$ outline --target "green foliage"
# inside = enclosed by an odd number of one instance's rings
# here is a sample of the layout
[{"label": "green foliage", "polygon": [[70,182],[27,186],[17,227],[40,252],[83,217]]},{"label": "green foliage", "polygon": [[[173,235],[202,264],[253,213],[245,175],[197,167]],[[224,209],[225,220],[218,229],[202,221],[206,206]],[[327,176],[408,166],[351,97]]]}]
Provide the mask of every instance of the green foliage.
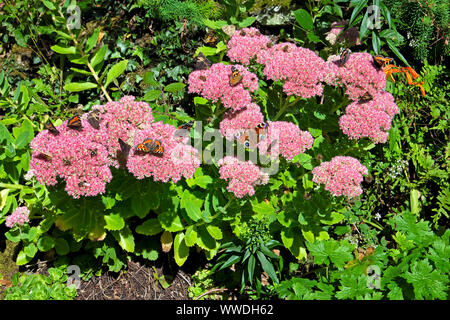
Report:
[{"label": "green foliage", "polygon": [[407,211],[399,215],[395,216],[388,221],[395,243],[394,247],[388,245],[387,240],[383,236],[375,249],[363,251],[355,250],[354,257],[350,252],[356,247],[348,243],[331,239],[307,245],[315,264],[315,269],[304,276],[296,277],[283,281],[275,289],[281,299],[318,299],[322,300],[337,299],[388,299],[392,300],[435,299],[446,299],[448,295],[450,246],[450,233],[449,229],[442,236],[433,232],[428,223],[423,220],[417,221],[416,217]]},{"label": "green foliage", "polygon": [[220,14],[220,9],[215,1],[209,0],[190,0],[186,1],[174,0],[139,0],[135,6],[144,8],[152,18],[164,21],[170,21],[186,19],[196,24],[202,25],[203,24],[202,20],[206,18],[217,18]]},{"label": "green foliage", "polygon": [[71,300],[75,298],[77,293],[74,283],[70,286],[66,286],[67,277],[61,269],[57,268],[50,268],[48,271],[48,276],[40,274],[24,274],[16,273],[12,278],[12,287],[5,290],[5,300]]},{"label": "green foliage", "polygon": [[443,0],[426,1],[422,0],[417,1],[397,0],[383,0],[390,9],[392,15],[399,21],[398,26],[399,31],[407,35],[406,42],[407,46],[412,50],[413,57],[415,61],[422,62],[426,60],[430,62],[443,63],[442,59],[450,53],[448,42],[448,38],[450,21],[450,9],[447,1]]}]

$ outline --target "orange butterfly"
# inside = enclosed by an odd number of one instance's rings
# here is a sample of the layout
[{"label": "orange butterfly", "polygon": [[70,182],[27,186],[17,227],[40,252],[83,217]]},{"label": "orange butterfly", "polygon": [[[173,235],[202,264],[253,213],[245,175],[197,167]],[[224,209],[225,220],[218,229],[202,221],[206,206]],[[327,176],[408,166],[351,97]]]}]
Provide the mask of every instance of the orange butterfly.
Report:
[{"label": "orange butterfly", "polygon": [[82,128],[81,118],[77,115],[74,116],[68,120],[67,126],[70,128],[74,129],[78,129]]},{"label": "orange butterfly", "polygon": [[238,141],[239,143],[243,144],[246,148],[250,148],[252,149],[256,148],[257,144],[265,138],[267,134],[267,130],[268,124],[264,122],[258,124],[255,128],[255,133],[254,133],[249,130],[242,132],[244,133],[240,132],[234,136]]},{"label": "orange butterfly", "polygon": [[190,121],[186,123],[182,125],[181,125],[176,129],[179,129],[189,130],[193,127],[194,121]]},{"label": "orange butterfly", "polygon": [[155,140],[147,138],[143,142],[136,146],[136,150],[137,150],[143,153],[149,153],[158,155],[162,155],[164,151],[162,144],[159,140]]},{"label": "orange butterfly", "polygon": [[340,51],[340,57],[339,64],[343,65],[348,61],[349,57],[352,52],[350,49],[346,48],[341,48]]},{"label": "orange butterfly", "polygon": [[231,69],[231,74],[229,80],[229,85],[233,87],[237,85],[242,82],[243,77],[239,70],[234,66],[232,66]]},{"label": "orange butterfly", "polygon": [[389,57],[385,57],[381,55],[376,55],[372,58],[374,58],[375,65],[380,68],[381,67],[383,67],[389,64],[393,63],[394,59]]},{"label": "orange butterfly", "polygon": [[44,124],[44,128],[48,130],[51,133],[58,136],[59,132],[54,125],[50,119],[48,122]]}]

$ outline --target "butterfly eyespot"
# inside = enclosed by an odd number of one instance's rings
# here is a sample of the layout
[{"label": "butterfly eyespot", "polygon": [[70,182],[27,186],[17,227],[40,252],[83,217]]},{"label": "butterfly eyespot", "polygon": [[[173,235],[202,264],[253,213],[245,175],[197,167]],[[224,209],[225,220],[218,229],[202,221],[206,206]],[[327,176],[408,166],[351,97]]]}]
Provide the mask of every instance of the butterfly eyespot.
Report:
[{"label": "butterfly eyespot", "polygon": [[97,154],[97,149],[93,149],[95,150],[90,150],[90,155],[91,157],[95,157]]},{"label": "butterfly eyespot", "polygon": [[248,148],[250,146],[250,142],[248,140],[244,142],[244,146]]}]

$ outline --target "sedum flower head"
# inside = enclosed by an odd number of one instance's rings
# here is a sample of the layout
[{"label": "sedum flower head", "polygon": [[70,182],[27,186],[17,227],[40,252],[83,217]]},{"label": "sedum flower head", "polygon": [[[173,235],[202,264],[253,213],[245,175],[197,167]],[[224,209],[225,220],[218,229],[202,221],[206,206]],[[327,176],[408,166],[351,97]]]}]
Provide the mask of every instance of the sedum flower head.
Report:
[{"label": "sedum flower head", "polygon": [[266,184],[269,179],[268,175],[260,170],[259,167],[250,161],[242,161],[235,157],[227,156],[218,161],[220,178],[229,181],[227,188],[228,191],[233,193],[237,198],[241,198],[247,195],[252,196],[255,192],[254,186]]},{"label": "sedum flower head", "polygon": [[131,149],[127,163],[128,170],[138,179],[143,179],[151,176],[156,181],[168,182],[170,179],[176,184],[183,176],[187,179],[192,178],[195,171],[200,165],[200,161],[197,150],[191,146],[183,143],[175,134],[176,129],[174,126],[158,122],[154,124],[148,129],[137,132],[133,139],[134,146],[136,146],[148,138],[159,140],[164,148],[163,155],[157,155],[149,153],[144,154],[137,151],[135,147]]},{"label": "sedum flower head", "polygon": [[29,214],[30,212],[27,207],[23,206],[21,206],[16,208],[14,212],[10,215],[6,217],[5,224],[7,227],[11,228],[16,224],[20,226],[24,225],[25,223],[29,221]]},{"label": "sedum flower head", "polygon": [[225,65],[221,63],[217,63],[212,65],[209,69],[203,70],[197,70],[191,73],[188,80],[189,85],[188,89],[189,93],[198,93],[203,97],[214,102],[221,101],[224,107],[238,110],[245,107],[251,103],[250,91],[254,91],[258,89],[258,80],[256,75],[248,71],[245,67],[238,65],[233,65],[239,71],[243,77],[241,83],[234,86],[229,85],[232,65]]},{"label": "sedum flower head", "polygon": [[235,32],[227,44],[228,49],[227,54],[231,61],[238,62],[244,65],[248,65],[251,59],[255,58],[258,53],[262,50],[265,50],[271,41],[267,36],[261,34],[258,29],[254,28],[245,28],[241,30],[236,30]]},{"label": "sedum flower head", "polygon": [[357,159],[345,156],[337,156],[328,162],[322,162],[319,166],[314,168],[312,172],[313,176],[313,182],[325,185],[325,189],[335,196],[340,196],[342,195],[351,198],[358,196],[362,194],[362,189],[360,185],[363,180],[363,176],[368,174],[367,168],[360,163]]}]

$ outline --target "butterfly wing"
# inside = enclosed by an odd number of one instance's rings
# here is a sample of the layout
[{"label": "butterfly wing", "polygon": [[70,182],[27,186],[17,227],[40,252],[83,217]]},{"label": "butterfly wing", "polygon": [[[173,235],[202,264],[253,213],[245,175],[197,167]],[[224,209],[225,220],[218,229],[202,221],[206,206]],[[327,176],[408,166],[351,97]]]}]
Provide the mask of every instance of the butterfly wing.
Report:
[{"label": "butterfly wing", "polygon": [[352,53],[350,49],[346,48],[341,48],[340,55],[340,64],[343,65],[347,62],[351,53]]},{"label": "butterfly wing", "polygon": [[153,147],[153,140],[148,138],[141,143],[136,146],[136,150],[137,150],[144,153],[150,153]]},{"label": "butterfly wing", "polygon": [[239,70],[235,67],[233,66],[231,69],[231,74],[229,80],[229,85],[233,87],[237,85],[242,81],[243,77]]},{"label": "butterfly wing", "polygon": [[158,155],[162,155],[164,152],[164,147],[162,145],[161,141],[157,140],[154,140],[153,143],[153,149],[150,151],[154,154]]},{"label": "butterfly wing", "polygon": [[99,112],[100,111],[96,110],[89,113],[87,119],[88,122],[93,128],[98,130],[100,127],[100,123]]},{"label": "butterfly wing", "polygon": [[373,98],[367,91],[361,98],[360,96],[359,103],[365,103],[373,99]]},{"label": "butterfly wing", "polygon": [[68,120],[67,126],[70,128],[74,129],[78,129],[82,128],[81,118],[77,115],[76,115],[69,119]]},{"label": "butterfly wing", "polygon": [[48,130],[51,133],[58,136],[59,132],[54,125],[50,119],[48,122],[44,124],[44,128]]},{"label": "butterfly wing", "polygon": [[190,130],[192,127],[194,123],[194,121],[190,121],[184,124],[179,126],[178,129]]},{"label": "butterfly wing", "polygon": [[200,52],[195,63],[195,68],[196,70],[200,70],[209,69],[209,66],[210,68],[212,64],[210,60],[207,59],[205,55],[201,52]]}]

